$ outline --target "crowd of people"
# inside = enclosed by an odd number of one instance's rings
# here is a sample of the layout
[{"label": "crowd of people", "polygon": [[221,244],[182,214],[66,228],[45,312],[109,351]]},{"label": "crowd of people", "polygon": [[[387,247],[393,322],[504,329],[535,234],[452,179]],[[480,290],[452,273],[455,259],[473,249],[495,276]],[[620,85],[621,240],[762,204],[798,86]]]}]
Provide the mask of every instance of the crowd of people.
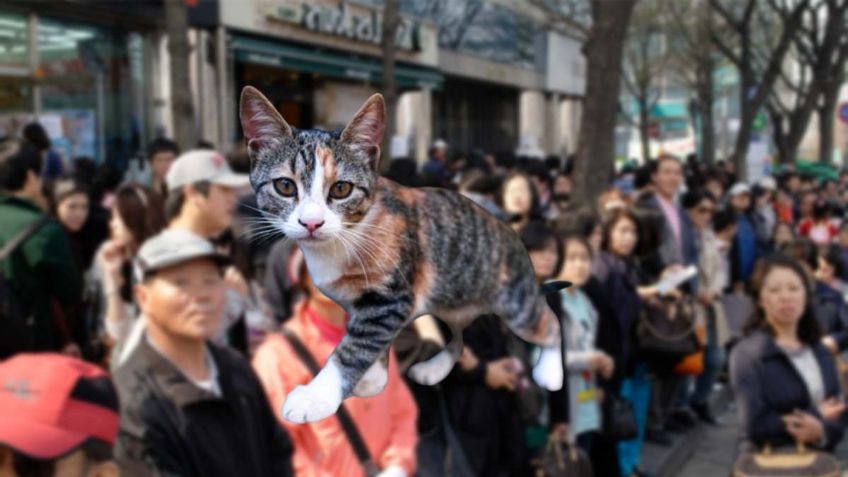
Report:
[{"label": "crowd of people", "polygon": [[[510,333],[498,317],[480,316],[463,331],[464,350],[450,375],[437,386],[422,386],[406,373],[412,365],[437,355],[451,338],[436,317],[423,316],[404,329],[392,345],[387,388],[376,397],[347,399],[338,415],[312,424],[292,425],[280,415],[284,400],[293,387],[308,383],[344,335],[347,313],[312,283],[302,253],[269,224],[257,206],[246,175],[250,162],[244,149],[225,156],[206,143],[182,153],[174,142],[162,138],[149,145],[145,181],[124,180],[119,170],[81,158],[64,163],[32,124],[26,138],[6,138],[0,145],[0,367],[0,476],[60,475],[453,476],[533,476],[551,442],[580,449],[598,476],[645,476],[643,441],[667,446],[700,423],[719,424],[712,405],[721,382],[732,387],[741,420],[740,450],[800,443],[831,452],[842,438],[844,410],[837,355],[848,346],[848,308],[844,299],[848,277],[848,173],[826,180],[787,169],[749,184],[736,179],[731,163],[708,164],[667,156],[621,169],[612,184],[587,207],[572,200],[571,160],[471,154],[449,159],[447,143],[437,140],[421,170],[411,159],[392,159],[384,174],[405,186],[452,188],[510,225],[523,240],[539,283],[560,279],[573,284],[548,301],[561,320],[564,350],[530,345]],[[563,366],[560,383],[551,378],[550,366]],[[664,336],[661,325],[677,330]]]}]

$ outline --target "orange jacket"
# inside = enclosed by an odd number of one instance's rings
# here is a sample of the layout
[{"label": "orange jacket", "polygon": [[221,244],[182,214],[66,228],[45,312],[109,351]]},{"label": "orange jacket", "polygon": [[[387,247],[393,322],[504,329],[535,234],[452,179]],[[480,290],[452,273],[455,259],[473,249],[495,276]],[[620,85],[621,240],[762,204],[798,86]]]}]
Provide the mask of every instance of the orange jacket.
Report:
[{"label": "orange jacket", "polygon": [[[283,419],[280,412],[288,392],[298,385],[307,384],[313,376],[301,362],[283,336],[273,333],[260,345],[253,358],[253,366],[261,381],[277,417],[291,436],[295,449],[293,464],[296,475],[302,477],[363,477],[364,472],[336,417],[332,416],[322,421],[300,425],[290,423]],[[349,397],[344,403],[371,453],[372,459],[382,470],[392,465],[402,467],[410,477],[414,475],[417,438],[416,424],[417,408],[412,396],[398,371],[394,353],[390,353],[388,384],[381,394],[368,398]],[[296,333],[313,355],[317,362],[323,364],[329,357],[344,331],[318,318],[301,303],[285,326]]]}]

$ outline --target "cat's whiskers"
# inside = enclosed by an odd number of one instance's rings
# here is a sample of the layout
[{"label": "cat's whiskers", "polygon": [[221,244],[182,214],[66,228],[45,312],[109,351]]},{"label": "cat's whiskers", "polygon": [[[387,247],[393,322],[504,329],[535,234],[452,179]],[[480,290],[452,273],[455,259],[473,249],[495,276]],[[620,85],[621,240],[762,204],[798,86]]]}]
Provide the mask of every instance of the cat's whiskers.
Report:
[{"label": "cat's whiskers", "polygon": [[[337,241],[345,247],[346,254],[349,258],[352,255],[360,264],[365,280],[366,284],[366,288],[370,288],[370,283],[365,265],[359,253],[355,244],[348,242],[348,238],[344,237],[343,234],[336,234]],[[350,245],[350,248],[347,246]]]}]

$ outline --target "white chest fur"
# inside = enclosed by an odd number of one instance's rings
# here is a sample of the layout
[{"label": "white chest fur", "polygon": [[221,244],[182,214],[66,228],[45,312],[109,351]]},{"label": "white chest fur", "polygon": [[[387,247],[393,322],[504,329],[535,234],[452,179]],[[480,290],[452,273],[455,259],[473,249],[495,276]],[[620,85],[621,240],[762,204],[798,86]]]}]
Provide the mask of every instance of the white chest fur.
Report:
[{"label": "white chest fur", "polygon": [[318,248],[304,247],[302,248],[307,267],[313,282],[319,287],[328,285],[337,280],[342,276],[345,266],[347,258],[342,248],[330,246]]}]

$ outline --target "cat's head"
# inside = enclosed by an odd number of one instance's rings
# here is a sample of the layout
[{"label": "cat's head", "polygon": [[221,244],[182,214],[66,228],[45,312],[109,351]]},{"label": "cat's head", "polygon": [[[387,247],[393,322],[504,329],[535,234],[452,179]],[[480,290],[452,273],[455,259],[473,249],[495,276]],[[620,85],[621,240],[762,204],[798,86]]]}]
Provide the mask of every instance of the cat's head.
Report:
[{"label": "cat's head", "polygon": [[240,116],[251,161],[250,179],[257,196],[259,206],[274,217],[274,221],[286,236],[308,246],[332,243],[342,232],[355,226],[365,215],[374,199],[378,176],[380,149],[385,123],[385,107],[383,97],[377,93],[370,97],[343,130],[330,132],[318,130],[300,130],[290,127],[269,101],[256,89],[249,86],[242,91],[240,105]]}]

